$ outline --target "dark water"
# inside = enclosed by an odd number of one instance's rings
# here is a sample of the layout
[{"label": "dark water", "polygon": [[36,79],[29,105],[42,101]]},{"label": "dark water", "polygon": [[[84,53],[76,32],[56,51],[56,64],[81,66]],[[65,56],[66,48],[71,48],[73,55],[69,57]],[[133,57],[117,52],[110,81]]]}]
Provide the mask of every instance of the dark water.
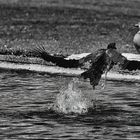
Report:
[{"label": "dark water", "polygon": [[11,72],[4,72],[0,72],[0,139],[9,140],[16,140],[23,139],[21,140],[50,139],[75,139],[118,140],[138,140],[140,137],[140,92],[139,85],[134,83],[108,82],[106,88],[104,90],[99,87],[94,91],[92,89],[88,81],[81,81],[77,82],[72,86],[71,82],[72,78],[67,77],[42,75],[34,73],[35,74]]}]

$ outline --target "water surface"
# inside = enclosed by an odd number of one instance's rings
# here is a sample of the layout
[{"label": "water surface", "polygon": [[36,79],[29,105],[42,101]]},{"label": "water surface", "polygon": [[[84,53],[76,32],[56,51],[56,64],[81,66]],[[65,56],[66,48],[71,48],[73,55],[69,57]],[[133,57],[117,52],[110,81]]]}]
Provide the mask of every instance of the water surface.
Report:
[{"label": "water surface", "polygon": [[1,71],[0,74],[0,138],[7,140],[17,140],[21,139],[24,140],[47,139],[58,139],[62,140],[75,139],[81,139],[112,140],[138,140],[140,137],[140,91],[139,84],[134,83],[130,83],[114,82],[108,81],[106,87],[103,91],[99,85],[94,92],[88,81],[82,81],[81,79],[73,85],[75,87],[70,87],[71,85],[72,77],[55,76],[45,75],[34,73],[17,72],[5,71]]}]

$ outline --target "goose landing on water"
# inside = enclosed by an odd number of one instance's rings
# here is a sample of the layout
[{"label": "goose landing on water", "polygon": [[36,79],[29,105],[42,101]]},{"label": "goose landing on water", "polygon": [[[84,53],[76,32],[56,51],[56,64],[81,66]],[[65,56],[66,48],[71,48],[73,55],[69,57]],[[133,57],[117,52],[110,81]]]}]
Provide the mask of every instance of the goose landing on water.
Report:
[{"label": "goose landing on water", "polygon": [[[89,68],[79,76],[82,77],[85,79],[89,78],[90,79],[90,83],[93,87],[93,89],[97,86],[101,78],[101,76],[104,72],[105,74],[105,80],[106,82],[106,77],[107,73],[113,66],[113,65],[118,63],[122,65],[124,65],[127,59],[123,56],[117,51],[116,44],[114,43],[110,43],[107,47],[107,49],[99,49],[96,51],[92,53],[91,53],[85,57],[81,58],[77,60],[78,59],[67,59],[67,57],[60,55],[52,55],[48,53],[42,45],[38,44],[39,46],[33,50],[33,51],[46,61],[54,63],[57,67],[58,66],[66,68],[76,68],[80,67],[85,64],[83,63],[89,62],[90,64]],[[104,84],[103,87],[105,84],[104,82]]]},{"label": "goose landing on water", "polygon": [[135,35],[133,39],[134,45],[138,53],[140,53],[140,21],[138,24],[134,24],[136,25],[134,26],[139,28],[139,30]]}]

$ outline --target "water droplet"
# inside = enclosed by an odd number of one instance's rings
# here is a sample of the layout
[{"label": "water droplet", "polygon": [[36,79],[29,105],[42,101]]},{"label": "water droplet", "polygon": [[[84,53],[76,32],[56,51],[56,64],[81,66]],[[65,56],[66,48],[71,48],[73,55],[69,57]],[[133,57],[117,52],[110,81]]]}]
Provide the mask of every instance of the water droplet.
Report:
[{"label": "water droplet", "polygon": [[58,112],[66,114],[74,113],[83,114],[81,113],[86,113],[88,112],[88,108],[92,105],[90,105],[91,103],[92,102],[87,99],[87,97],[86,99],[83,95],[82,91],[78,88],[77,83],[78,82],[77,79],[73,79],[73,80],[69,82],[67,86],[61,90],[56,99],[55,105],[54,106],[54,110]]}]

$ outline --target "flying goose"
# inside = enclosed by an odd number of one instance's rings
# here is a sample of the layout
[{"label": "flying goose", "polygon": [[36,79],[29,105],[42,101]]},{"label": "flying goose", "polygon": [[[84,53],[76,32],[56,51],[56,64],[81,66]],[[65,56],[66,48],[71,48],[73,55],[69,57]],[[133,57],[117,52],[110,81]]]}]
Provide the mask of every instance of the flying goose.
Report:
[{"label": "flying goose", "polygon": [[[90,79],[90,83],[93,87],[93,89],[97,86],[101,78],[101,76],[104,72],[105,74],[105,80],[106,82],[106,77],[107,73],[113,66],[113,65],[118,63],[120,64],[124,64],[126,60],[127,59],[118,52],[116,47],[116,43],[110,43],[107,47],[107,49],[99,49],[96,51],[92,53],[91,53],[85,57],[82,58],[78,60],[73,59],[67,60],[65,56],[56,55],[52,55],[47,52],[44,47],[45,46],[40,45],[36,48],[34,50],[35,53],[39,54],[39,56],[45,60],[56,64],[56,66],[58,66],[66,68],[77,68],[83,65],[84,65],[85,62],[90,62],[90,67],[84,72],[79,76],[83,77],[85,79],[89,78]],[[104,84],[105,86],[105,83]]]}]

